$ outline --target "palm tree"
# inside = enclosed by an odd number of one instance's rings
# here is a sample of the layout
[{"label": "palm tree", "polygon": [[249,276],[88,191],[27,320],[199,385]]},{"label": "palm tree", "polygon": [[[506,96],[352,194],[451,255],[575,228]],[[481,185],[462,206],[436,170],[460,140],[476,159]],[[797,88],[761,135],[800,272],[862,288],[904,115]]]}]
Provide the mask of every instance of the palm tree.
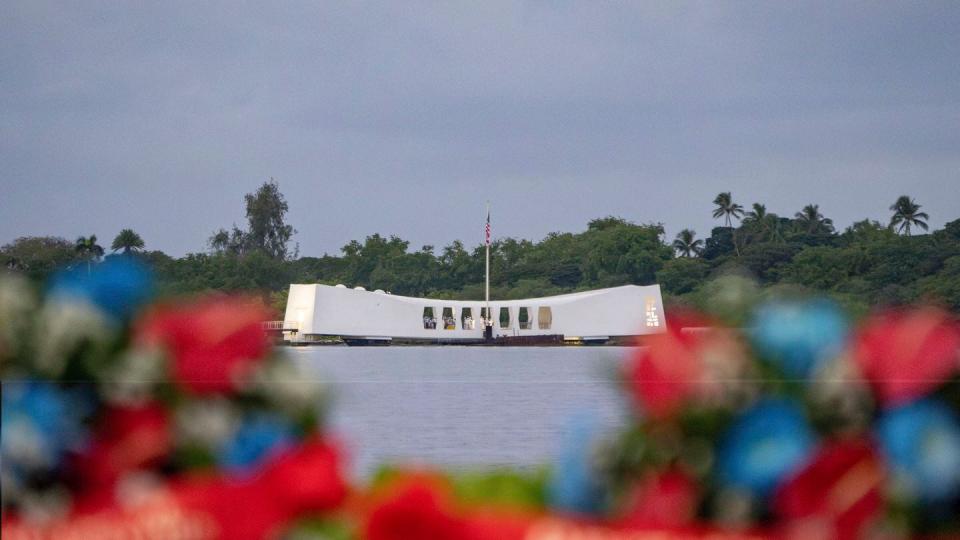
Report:
[{"label": "palm tree", "polygon": [[684,257],[691,257],[695,255],[699,255],[702,251],[704,243],[702,239],[695,239],[695,231],[688,229],[683,229],[676,237],[671,246]]},{"label": "palm tree", "polygon": [[892,228],[896,227],[898,233],[906,232],[907,237],[911,235],[911,226],[916,225],[924,230],[928,230],[928,225],[926,221],[929,217],[927,213],[918,211],[922,207],[908,196],[904,195],[899,197],[896,201],[890,208],[894,212],[889,225]]},{"label": "palm tree", "polygon": [[87,263],[88,273],[90,273],[92,261],[100,259],[104,254],[104,249],[97,244],[97,238],[95,234],[88,237],[80,236],[75,243],[75,251],[80,255],[81,259],[85,259]]},{"label": "palm tree", "polygon": [[809,234],[822,233],[820,232],[831,233],[834,229],[832,220],[823,216],[819,211],[819,206],[814,204],[808,204],[799,212],[794,216],[800,226]]},{"label": "palm tree", "polygon": [[769,215],[764,204],[754,203],[751,211],[747,212],[743,221],[746,222],[763,223]]},{"label": "palm tree", "polygon": [[138,251],[144,248],[145,244],[141,236],[131,229],[126,228],[121,230],[112,242],[111,248],[114,252],[122,250],[124,254],[128,254],[132,251]]},{"label": "palm tree", "polygon": [[743,219],[741,228],[746,233],[743,239],[745,242],[762,241],[766,241],[772,228],[771,221],[776,222],[776,216],[768,212],[765,205],[758,203],[753,203],[752,210],[746,213]]},{"label": "palm tree", "polygon": [[773,214],[768,214],[767,219],[768,224],[767,229],[769,236],[769,240],[772,242],[781,244],[785,242],[783,221],[790,221]]},{"label": "palm tree", "polygon": [[743,209],[741,205],[734,203],[730,192],[722,192],[715,198],[713,202],[717,207],[713,213],[713,217],[717,219],[722,217],[725,218],[725,226],[731,227],[731,218],[740,219],[743,215]]}]

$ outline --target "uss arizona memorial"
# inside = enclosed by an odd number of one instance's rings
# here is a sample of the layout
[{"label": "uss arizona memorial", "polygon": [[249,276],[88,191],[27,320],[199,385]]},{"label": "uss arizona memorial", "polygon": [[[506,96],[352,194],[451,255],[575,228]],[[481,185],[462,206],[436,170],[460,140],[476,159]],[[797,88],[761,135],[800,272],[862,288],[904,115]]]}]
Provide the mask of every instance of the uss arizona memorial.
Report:
[{"label": "uss arizona memorial", "polygon": [[486,260],[484,302],[417,298],[394,295],[379,289],[371,292],[359,286],[351,289],[343,285],[291,284],[282,329],[285,340],[292,343],[307,343],[335,335],[348,344],[361,345],[400,343],[519,344],[605,343],[664,331],[666,327],[659,285],[641,286],[631,285],[539,298],[490,302],[490,215],[488,202],[485,234]]},{"label": "uss arizona memorial", "polygon": [[352,288],[315,284],[291,284],[289,291],[284,321],[284,339],[293,343],[307,343],[328,336],[338,336],[349,344],[388,344],[392,342],[467,343],[603,343],[666,330],[659,285],[643,286],[630,285],[547,297],[502,301],[464,301],[406,297],[387,293],[381,290],[368,291],[360,287]]}]

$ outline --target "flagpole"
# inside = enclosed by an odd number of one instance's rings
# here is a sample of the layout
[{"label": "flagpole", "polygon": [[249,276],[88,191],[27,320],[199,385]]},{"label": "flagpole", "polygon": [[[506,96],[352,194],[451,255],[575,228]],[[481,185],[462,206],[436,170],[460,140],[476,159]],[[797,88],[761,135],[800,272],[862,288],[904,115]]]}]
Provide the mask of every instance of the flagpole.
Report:
[{"label": "flagpole", "polygon": [[490,267],[490,204],[487,200],[487,220],[485,232],[486,258],[485,281],[485,299],[487,316],[486,319],[486,325],[484,329],[484,336],[488,339],[492,338],[492,313],[490,307],[489,289]]}]

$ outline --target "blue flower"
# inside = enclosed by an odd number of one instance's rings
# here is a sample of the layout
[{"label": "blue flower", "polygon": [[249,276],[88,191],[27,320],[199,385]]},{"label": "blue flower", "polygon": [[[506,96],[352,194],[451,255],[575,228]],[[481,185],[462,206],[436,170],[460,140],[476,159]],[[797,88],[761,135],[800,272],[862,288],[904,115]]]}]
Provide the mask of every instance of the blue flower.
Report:
[{"label": "blue flower", "polygon": [[947,500],[960,493],[960,422],[956,416],[945,404],[932,400],[921,400],[888,411],[877,421],[877,433],[884,453],[896,472],[909,481],[913,490],[925,500],[933,502]]},{"label": "blue flower", "polygon": [[843,348],[848,332],[848,322],[836,304],[823,298],[803,301],[785,301],[768,303],[758,309],[754,317],[750,336],[754,345],[760,354],[776,363],[791,377],[806,377],[822,362],[838,354]]},{"label": "blue flower", "polygon": [[83,437],[82,419],[86,408],[78,397],[49,383],[11,381],[3,384],[0,417],[0,462],[6,471],[15,474],[36,470],[49,470],[57,467],[68,450],[79,446]]},{"label": "blue flower", "polygon": [[795,403],[780,399],[768,399],[759,402],[736,419],[721,442],[718,454],[717,472],[721,481],[730,485],[747,489],[760,496],[768,495],[784,478],[800,468],[810,456],[815,444],[815,437],[802,412]]},{"label": "blue flower", "polygon": [[595,416],[587,413],[581,413],[571,417],[562,439],[562,445],[556,460],[548,488],[548,495],[551,506],[558,509],[576,513],[591,514],[600,512],[604,498],[602,486],[597,477],[594,467],[594,457],[592,445],[599,431]]},{"label": "blue flower", "polygon": [[73,298],[85,300],[98,307],[116,320],[123,321],[128,319],[152,297],[152,276],[148,268],[134,258],[127,256],[114,256],[95,266],[88,272],[87,267],[80,267],[61,273],[55,277],[51,284],[49,293],[51,298]]},{"label": "blue flower", "polygon": [[220,450],[218,457],[218,462],[221,467],[233,472],[246,472],[253,468],[269,456],[296,443],[294,427],[284,418],[276,415],[266,414],[255,414],[245,418],[231,439],[226,442]]}]

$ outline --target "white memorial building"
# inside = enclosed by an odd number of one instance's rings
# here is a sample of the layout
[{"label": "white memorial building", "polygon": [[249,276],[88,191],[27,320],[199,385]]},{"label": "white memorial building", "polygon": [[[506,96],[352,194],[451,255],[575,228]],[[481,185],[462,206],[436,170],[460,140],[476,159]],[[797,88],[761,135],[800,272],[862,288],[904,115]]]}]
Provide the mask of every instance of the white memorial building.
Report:
[{"label": "white memorial building", "polygon": [[[428,343],[485,343],[502,344],[591,343],[622,342],[629,338],[664,331],[666,324],[659,285],[641,286],[631,285],[539,298],[498,301],[464,301],[406,297],[387,293],[381,290],[368,291],[360,287],[348,288],[343,285],[291,284],[283,323],[285,340],[294,343],[309,343],[325,336],[336,336],[351,344]],[[488,306],[493,319],[487,317]],[[484,330],[488,324],[490,328],[486,336]]]}]

